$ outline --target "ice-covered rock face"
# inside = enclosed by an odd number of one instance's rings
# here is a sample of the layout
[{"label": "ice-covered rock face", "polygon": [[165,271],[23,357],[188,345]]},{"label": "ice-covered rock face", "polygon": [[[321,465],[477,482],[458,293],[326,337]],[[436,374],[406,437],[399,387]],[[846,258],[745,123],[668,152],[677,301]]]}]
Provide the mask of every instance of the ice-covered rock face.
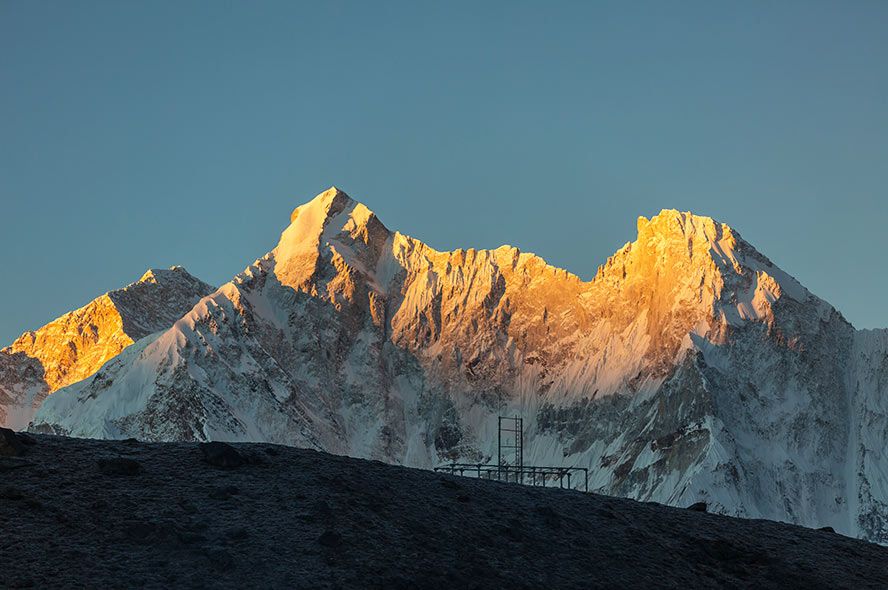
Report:
[{"label": "ice-covered rock face", "polygon": [[858,333],[830,306],[814,296],[725,225],[708,218],[670,210],[638,222],[638,240],[623,247],[587,282],[516,248],[438,252],[419,241],[387,229],[371,211],[334,187],[294,211],[277,247],[210,296],[201,300],[169,329],[129,347],[92,376],[49,397],[35,419],[36,428],[81,436],[180,440],[211,439],[269,441],[423,467],[450,460],[495,461],[497,415],[521,414],[525,420],[525,463],[589,467],[591,490],[680,505],[702,500],[721,512],[823,526],[881,541],[888,541],[885,464],[879,452],[886,440],[886,337]]},{"label": "ice-covered rock face", "polygon": [[9,346],[0,350],[0,425],[17,429],[26,428],[36,409],[50,393],[90,376],[101,366],[135,341],[149,334],[168,328],[201,298],[211,292],[212,288],[195,278],[179,266],[168,269],[150,269],[136,282],[122,289],[110,292],[34,331],[26,332]]}]

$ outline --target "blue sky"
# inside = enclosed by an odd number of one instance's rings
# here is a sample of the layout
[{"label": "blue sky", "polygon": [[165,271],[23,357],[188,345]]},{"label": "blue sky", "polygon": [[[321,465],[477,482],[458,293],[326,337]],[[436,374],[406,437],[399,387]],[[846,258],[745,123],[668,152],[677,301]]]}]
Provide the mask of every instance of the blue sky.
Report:
[{"label": "blue sky", "polygon": [[273,246],[293,207],[334,183],[373,209],[389,227],[420,238],[436,248],[518,246],[588,279],[613,250],[635,237],[636,217],[675,207],[727,221],[766,255],[844,313],[858,327],[888,327],[884,255],[888,241],[888,3],[882,2],[474,2],[52,2],[0,1],[0,306],[0,344],[141,275],[145,268],[181,264],[205,280],[219,285]]}]

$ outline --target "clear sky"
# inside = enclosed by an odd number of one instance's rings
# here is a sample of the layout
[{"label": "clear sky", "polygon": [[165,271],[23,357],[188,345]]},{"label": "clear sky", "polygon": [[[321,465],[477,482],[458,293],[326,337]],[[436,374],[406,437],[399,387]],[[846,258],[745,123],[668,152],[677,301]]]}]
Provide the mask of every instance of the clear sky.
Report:
[{"label": "clear sky", "polygon": [[293,207],[334,183],[372,208],[389,227],[420,238],[436,248],[518,246],[588,279],[615,249],[635,237],[636,218],[670,207],[710,215],[733,226],[762,252],[840,310],[858,327],[888,327],[886,253],[888,241],[888,1],[839,2],[439,2],[56,2],[0,0],[0,340],[3,344],[110,289],[135,281],[146,268],[181,264],[208,282],[221,284],[274,245]]}]

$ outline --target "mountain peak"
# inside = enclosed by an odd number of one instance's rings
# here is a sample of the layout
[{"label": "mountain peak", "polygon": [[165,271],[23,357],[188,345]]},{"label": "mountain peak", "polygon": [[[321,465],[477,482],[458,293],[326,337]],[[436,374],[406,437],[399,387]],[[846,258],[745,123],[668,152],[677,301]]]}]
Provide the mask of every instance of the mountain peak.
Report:
[{"label": "mountain peak", "polygon": [[638,236],[634,245],[636,249],[649,250],[657,252],[672,251],[694,258],[695,253],[704,254],[708,253],[733,265],[735,261],[735,252],[742,240],[739,234],[729,226],[710,217],[698,215],[673,209],[663,209],[660,213],[648,219],[642,216],[637,219]]},{"label": "mountain peak", "polygon": [[379,253],[379,249],[388,237],[389,232],[370,209],[350,197],[343,191],[333,186],[292,211],[290,224],[282,233],[279,243],[272,252],[276,262],[275,272],[282,283],[289,286],[302,285],[314,275],[319,255],[323,252],[329,253],[334,250],[355,262],[364,255],[359,253],[370,248],[374,259]]},{"label": "mountain peak", "polygon": [[167,269],[149,268],[140,278],[136,283],[152,283],[156,284],[172,277],[193,278],[193,277],[183,266],[175,265]]},{"label": "mountain peak", "polygon": [[648,237],[673,238],[690,238],[699,237],[712,242],[718,241],[735,233],[730,227],[707,216],[697,215],[690,212],[683,212],[673,209],[662,209],[660,213],[648,219],[642,216],[637,219],[638,238]]},{"label": "mountain peak", "polygon": [[295,208],[292,212],[290,218],[290,224],[294,223],[299,216],[310,212],[316,217],[324,218],[331,217],[337,214],[354,202],[349,195],[335,186],[331,187],[315,196],[312,200]]},{"label": "mountain peak", "polygon": [[297,207],[292,212],[290,218],[290,226],[284,231],[279,247],[285,244],[292,246],[304,246],[308,244],[316,246],[320,237],[336,218],[342,216],[342,219],[336,219],[334,224],[339,229],[349,224],[355,227],[364,227],[376,219],[375,214],[362,204],[356,201],[343,191],[333,186],[319,194],[308,202]]}]

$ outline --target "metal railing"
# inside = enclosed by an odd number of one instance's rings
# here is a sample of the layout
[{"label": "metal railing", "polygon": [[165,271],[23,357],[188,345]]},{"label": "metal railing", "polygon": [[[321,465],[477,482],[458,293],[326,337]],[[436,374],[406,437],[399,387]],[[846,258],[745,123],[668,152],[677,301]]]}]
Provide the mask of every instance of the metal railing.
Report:
[{"label": "metal railing", "polygon": [[[588,493],[588,468],[555,466],[520,466],[461,463],[451,463],[433,468],[435,472],[491,480],[515,483],[542,487],[546,487],[547,482],[557,482],[559,487],[565,489],[580,489]],[[574,482],[580,485],[574,488]]]}]

